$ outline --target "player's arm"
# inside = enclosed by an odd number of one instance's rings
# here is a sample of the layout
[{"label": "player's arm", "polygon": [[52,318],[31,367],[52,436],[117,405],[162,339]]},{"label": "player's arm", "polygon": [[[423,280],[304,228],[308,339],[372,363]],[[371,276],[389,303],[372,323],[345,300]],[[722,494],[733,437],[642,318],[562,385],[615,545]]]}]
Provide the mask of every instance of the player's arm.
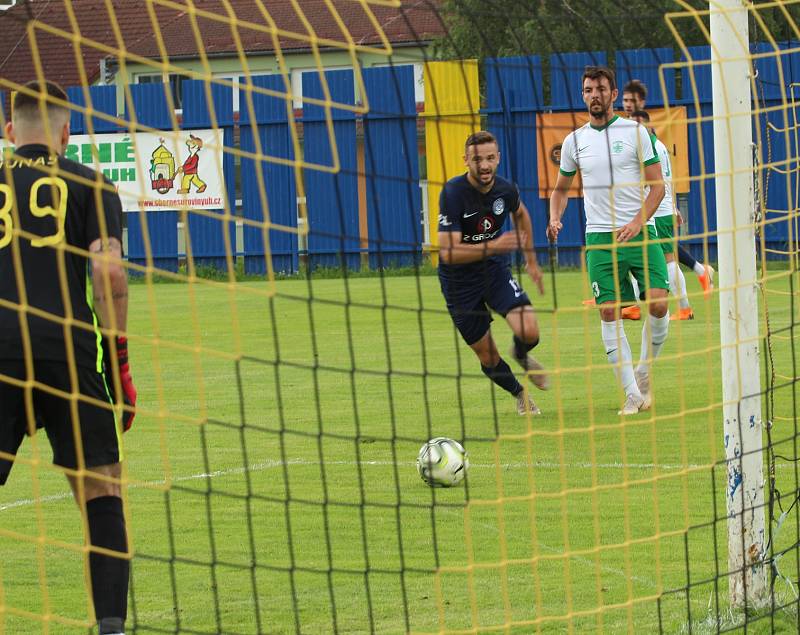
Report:
[{"label": "player's arm", "polygon": [[101,326],[108,331],[103,339],[105,369],[115,394],[119,395],[115,401],[124,403],[126,407],[122,414],[123,427],[126,432],[133,424],[137,394],[130,371],[127,336],[128,292],[127,272],[124,266],[121,241],[122,229],[122,206],[113,184],[105,178],[100,194],[99,210],[94,206],[95,199],[88,202],[87,226],[88,248],[92,266],[93,305]]},{"label": "player's arm", "polygon": [[512,219],[516,230],[522,235],[527,236],[522,249],[525,259],[526,269],[532,281],[536,284],[540,294],[544,294],[543,275],[538,263],[534,247],[532,222],[528,210],[521,200],[519,206],[512,216]]},{"label": "player's arm", "polygon": [[641,232],[643,227],[654,214],[663,198],[665,189],[660,164],[657,162],[644,166],[644,174],[645,180],[650,189],[643,203],[640,213],[635,216],[633,220],[621,228],[616,235],[619,242],[625,242],[637,236]]},{"label": "player's arm", "polygon": [[496,239],[479,243],[463,243],[461,231],[444,231],[440,229],[438,233],[439,245],[439,255],[442,262],[446,264],[464,264],[481,261],[488,257],[512,252],[524,247],[527,243],[527,234],[521,231],[517,232],[505,232]]},{"label": "player's arm", "polygon": [[644,171],[645,180],[650,189],[643,205],[641,216],[643,224],[651,218],[658,208],[665,194],[665,186],[662,173],[661,168],[659,163],[653,163],[645,166]]},{"label": "player's arm", "polygon": [[516,232],[506,232],[494,240],[477,243],[464,243],[460,224],[462,211],[462,204],[457,195],[451,195],[447,185],[440,192],[439,205],[439,220],[438,231],[439,257],[443,263],[451,265],[465,264],[480,261],[491,256],[512,252],[524,245],[527,237],[522,235],[518,236]]},{"label": "player's arm", "polygon": [[547,234],[548,238],[551,242],[555,242],[562,227],[561,219],[565,211],[568,201],[568,193],[571,186],[574,174],[566,174],[560,171],[553,191],[551,192],[549,210],[549,223],[547,229]]},{"label": "player's arm", "polygon": [[105,245],[103,240],[99,238],[90,243],[89,250],[92,261],[92,275],[94,308],[102,327],[123,333],[127,327],[128,295],[127,275],[122,262],[122,248],[120,242],[117,238],[109,237]]}]

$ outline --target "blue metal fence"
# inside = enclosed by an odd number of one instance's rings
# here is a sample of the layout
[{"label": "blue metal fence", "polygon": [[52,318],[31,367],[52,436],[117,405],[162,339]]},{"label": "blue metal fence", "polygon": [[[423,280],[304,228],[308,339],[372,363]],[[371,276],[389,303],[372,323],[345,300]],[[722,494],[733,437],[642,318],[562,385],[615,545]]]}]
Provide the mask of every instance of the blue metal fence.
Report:
[{"label": "blue metal fence", "polygon": [[368,246],[370,267],[407,266],[419,264],[422,251],[421,198],[420,194],[413,69],[409,66],[397,68],[389,67],[364,70],[364,83],[370,109],[364,117],[364,152],[367,210]]},{"label": "blue metal fence", "polygon": [[[115,86],[93,86],[88,88],[88,102],[87,98],[87,89],[83,87],[71,87],[66,90],[71,103],[84,109],[89,107],[93,110],[117,118],[117,99]],[[71,113],[70,128],[72,133],[77,134],[90,133],[90,127],[83,113],[74,109]],[[91,130],[97,133],[119,132],[118,123],[105,118],[94,116],[91,120]]]},{"label": "blue metal fence", "polygon": [[[223,130],[226,206],[210,212],[185,212],[188,259],[222,268],[230,265],[229,255],[237,253],[234,222],[222,218],[226,209],[241,215],[243,242],[239,252],[249,273],[296,272],[304,255],[311,267],[342,265],[357,269],[366,253],[370,267],[416,264],[422,253],[421,197],[419,187],[419,125],[411,66],[364,69],[364,92],[371,109],[363,116],[350,110],[309,103],[295,113],[283,75],[240,77],[238,122],[234,113],[232,88],[199,81],[184,81],[182,127],[187,130],[218,126]],[[548,199],[539,197],[537,143],[537,114],[550,111],[584,111],[579,82],[585,65],[607,63],[604,51],[551,55],[546,61],[537,56],[488,59],[484,64],[487,127],[499,137],[502,155],[500,174],[516,182],[532,217],[536,244],[544,258]],[[765,168],[762,178],[771,223],[763,231],[769,246],[780,249],[789,243],[788,211],[796,209],[794,163],[785,161],[799,152],[786,128],[795,124],[795,113],[785,110],[789,84],[800,79],[800,53],[790,53],[776,59],[773,45],[753,44],[758,101],[764,108],[755,131]],[[689,167],[692,176],[714,173],[711,78],[709,46],[687,48],[692,65],[678,70],[661,66],[673,60],[673,49],[618,50],[614,60],[620,86],[634,77],[648,85],[648,106],[660,107],[664,102],[687,107]],[[128,213],[128,255],[132,261],[174,271],[178,265],[178,211]],[[709,236],[685,241],[694,255],[716,259],[714,181],[695,178],[685,199],[689,234]],[[133,114],[125,107],[125,118],[152,129],[174,129],[176,119],[163,84],[131,85]],[[342,103],[356,105],[356,83],[351,70],[304,73],[303,97]],[[579,264],[585,223],[581,199],[570,199],[558,247],[562,264]],[[115,87],[69,88],[72,102],[114,116],[118,105]],[[74,133],[120,131],[116,123],[94,116],[90,127],[82,114],[74,111],[70,124]],[[298,186],[303,186],[308,212],[308,236],[298,226]],[[798,42],[780,42],[778,49],[798,48]],[[295,143],[302,144],[303,156],[295,156]]]},{"label": "blue metal fence", "polygon": [[[325,266],[335,267],[345,265],[353,270],[360,267],[359,212],[357,174],[356,119],[353,111],[305,102],[303,109],[303,119],[305,161],[321,168],[305,170],[305,179],[308,219],[308,262],[310,267]],[[325,87],[334,103],[355,105],[353,72],[349,70],[302,73],[303,98],[326,99]]]},{"label": "blue metal fence", "polygon": [[[290,116],[293,105],[286,100],[287,88],[281,75],[240,78],[240,136],[241,150],[242,214],[245,220],[243,231],[245,271],[249,273],[265,273],[270,266],[276,271],[292,273],[298,271],[298,253],[296,171],[291,164],[295,159]],[[263,91],[271,91],[284,97],[267,94]]]},{"label": "blue metal fence", "polygon": [[[178,271],[178,231],[177,224],[178,216],[176,211],[141,211],[128,214],[128,259],[138,264],[149,265],[169,271]],[[165,89],[169,84],[133,84],[130,88],[134,111],[132,119],[127,103],[125,107],[125,119],[158,130],[172,129],[174,121],[174,110],[168,100]]]},{"label": "blue metal fence", "polygon": [[186,250],[187,260],[193,260],[195,266],[212,266],[223,271],[234,265],[231,255],[235,253],[236,243],[235,223],[231,220],[225,221],[223,216],[228,209],[228,217],[236,204],[235,187],[234,136],[233,87],[207,83],[199,80],[186,80],[182,86],[183,106],[183,130],[217,128],[222,129],[223,155],[223,173],[225,177],[225,206],[219,209],[196,212],[189,210],[186,214]]}]

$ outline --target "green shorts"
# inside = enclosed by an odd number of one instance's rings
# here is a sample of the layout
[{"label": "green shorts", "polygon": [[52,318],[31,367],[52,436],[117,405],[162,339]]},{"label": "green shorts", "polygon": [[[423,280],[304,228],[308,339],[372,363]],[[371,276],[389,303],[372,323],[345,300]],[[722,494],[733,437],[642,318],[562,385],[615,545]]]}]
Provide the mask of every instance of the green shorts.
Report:
[{"label": "green shorts", "polygon": [[[655,225],[658,239],[673,239],[675,235],[675,218],[673,214],[669,216],[660,216],[655,218]],[[659,244],[664,254],[673,253],[674,251],[674,240],[667,240]]]},{"label": "green shorts", "polygon": [[[643,232],[630,241],[611,247],[613,240],[613,232],[592,232],[586,234],[586,253],[588,273],[592,291],[597,304],[612,301],[631,301],[635,299],[632,285],[627,274],[632,273],[640,286],[640,299],[644,299],[646,290],[650,288],[669,289],[668,273],[663,251],[658,243],[643,243]],[[657,239],[656,228],[647,225],[649,240]]]}]

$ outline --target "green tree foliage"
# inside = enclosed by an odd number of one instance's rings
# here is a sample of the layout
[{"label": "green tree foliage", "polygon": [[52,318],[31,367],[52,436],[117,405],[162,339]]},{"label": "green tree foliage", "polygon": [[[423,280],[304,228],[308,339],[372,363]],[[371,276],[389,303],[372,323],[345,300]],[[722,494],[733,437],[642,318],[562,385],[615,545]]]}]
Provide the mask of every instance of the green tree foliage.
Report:
[{"label": "green tree foliage", "polygon": [[[707,43],[708,16],[702,13],[708,10],[708,2],[696,0],[630,0],[623,2],[616,0],[443,0],[440,10],[449,33],[436,44],[437,56],[443,59],[477,58],[579,51],[605,51],[609,53],[622,49],[665,47],[680,48],[680,42],[688,46]],[[775,2],[754,3],[759,18],[751,17],[751,40],[768,41],[770,35],[776,40],[800,39],[800,4],[791,1],[777,7]]]}]

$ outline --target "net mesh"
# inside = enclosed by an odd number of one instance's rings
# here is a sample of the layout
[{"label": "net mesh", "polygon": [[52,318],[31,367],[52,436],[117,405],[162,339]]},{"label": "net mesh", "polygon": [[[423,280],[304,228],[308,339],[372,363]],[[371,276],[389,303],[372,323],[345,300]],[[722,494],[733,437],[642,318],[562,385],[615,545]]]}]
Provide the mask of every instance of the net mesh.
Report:
[{"label": "net mesh", "polygon": [[[770,604],[760,612],[737,612],[728,603],[727,468],[723,443],[718,294],[704,294],[692,270],[684,269],[694,320],[671,322],[669,340],[653,369],[654,407],[633,418],[616,416],[622,399],[602,347],[584,263],[582,198],[571,197],[557,248],[543,236],[561,139],[585,119],[579,88],[584,65],[609,63],[621,86],[634,77],[646,81],[652,123],[672,154],[676,200],[686,219],[678,240],[702,263],[716,264],[715,171],[707,7],[689,2],[632,2],[625,12],[610,3],[398,2],[327,0],[298,2],[52,0],[23,2],[1,15],[0,84],[5,99],[31,78],[55,79],[70,87],[73,139],[67,154],[114,177],[123,198],[131,298],[128,325],[132,368],[139,392],[137,422],[125,438],[125,497],[132,557],[128,631],[213,633],[418,632],[715,632],[752,627],[775,631],[796,629],[800,571],[796,405],[795,307],[797,262],[799,45],[796,2],[749,4],[755,149],[755,173],[736,176],[755,180],[767,533],[764,563],[769,569]],[[446,180],[463,173],[463,139],[481,127],[496,132],[502,153],[501,174],[518,183],[531,218],[548,289],[540,298],[518,262],[514,271],[536,307],[542,335],[536,355],[551,373],[552,391],[532,394],[545,414],[519,418],[514,400],[488,381],[451,323],[436,278],[438,196]],[[94,620],[86,591],[81,520],[41,433],[23,444],[8,486],[0,490],[0,632],[83,632]],[[458,439],[469,451],[471,466],[463,487],[431,490],[420,480],[414,461],[422,442],[439,435]],[[199,177],[207,189],[176,171],[190,156],[190,135],[201,139]],[[492,330],[504,358],[512,334],[497,315]],[[641,321],[625,324],[636,354]]]}]

